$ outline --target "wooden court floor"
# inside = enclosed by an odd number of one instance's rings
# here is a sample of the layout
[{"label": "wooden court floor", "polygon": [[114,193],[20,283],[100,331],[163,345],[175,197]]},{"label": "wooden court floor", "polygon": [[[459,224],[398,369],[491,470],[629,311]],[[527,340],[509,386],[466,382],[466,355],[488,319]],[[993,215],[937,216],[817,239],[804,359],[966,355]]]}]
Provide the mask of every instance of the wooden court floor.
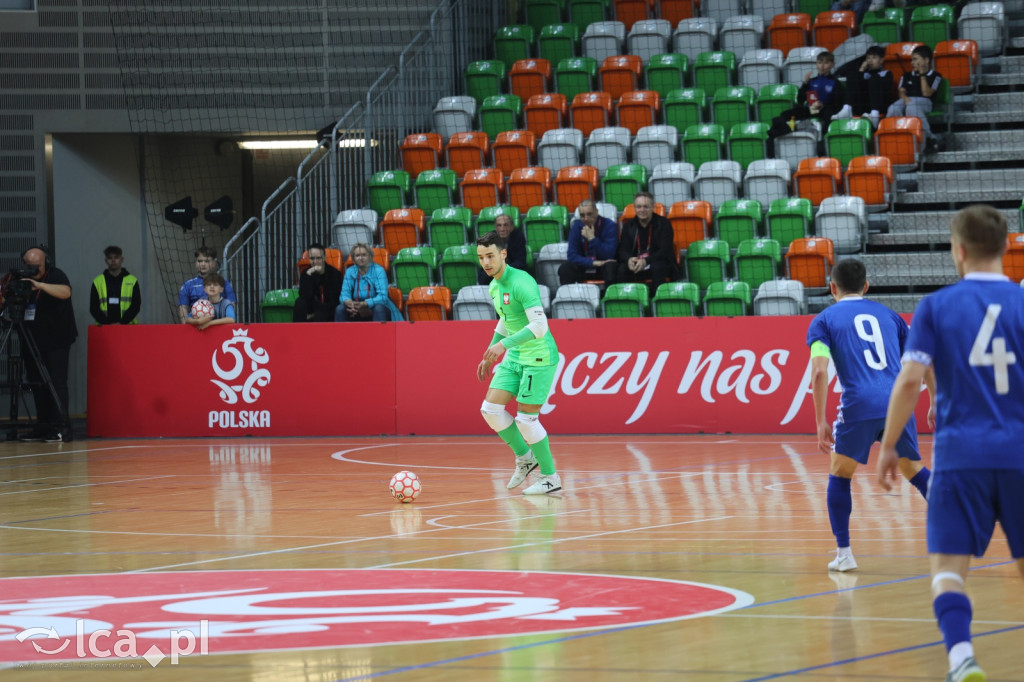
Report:
[{"label": "wooden court floor", "polygon": [[[854,478],[853,544],[859,571],[831,576],[825,566],[835,553],[825,505],[827,463],[810,436],[552,436],[552,444],[566,490],[556,496],[528,498],[506,488],[512,456],[496,437],[359,439],[83,441],[60,445],[0,443],[0,678],[16,680],[128,679],[130,671],[152,680],[298,680],[553,681],[562,682],[691,680],[695,682],[943,680],[946,656],[932,614],[924,539],[925,501],[907,484],[887,495],[872,485],[873,463]],[[974,564],[969,589],[975,606],[975,650],[992,682],[1024,681],[1024,588],[999,533],[986,558]],[[207,653],[151,665],[139,658],[68,655],[84,642],[69,629],[78,620],[127,628],[172,627],[203,617],[215,624]],[[390,475],[405,468],[420,475],[424,491],[413,504],[397,504],[386,491]],[[19,632],[60,622],[60,637],[15,640]],[[64,658],[32,651],[33,642],[49,652],[67,639]],[[216,614],[241,614],[242,625],[225,625]],[[113,635],[94,642],[109,653]]]}]

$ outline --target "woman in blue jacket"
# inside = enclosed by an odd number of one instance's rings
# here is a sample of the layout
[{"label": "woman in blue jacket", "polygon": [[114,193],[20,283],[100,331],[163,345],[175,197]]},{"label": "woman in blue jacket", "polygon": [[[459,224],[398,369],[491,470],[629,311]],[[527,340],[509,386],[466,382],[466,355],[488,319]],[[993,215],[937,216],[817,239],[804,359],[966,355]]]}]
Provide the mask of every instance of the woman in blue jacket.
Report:
[{"label": "woman in blue jacket", "polygon": [[388,292],[388,283],[387,274],[384,268],[374,262],[371,248],[362,242],[352,246],[350,254],[355,264],[345,271],[340,298],[340,302],[335,311],[334,321],[399,321],[404,319],[397,307],[391,302]]}]

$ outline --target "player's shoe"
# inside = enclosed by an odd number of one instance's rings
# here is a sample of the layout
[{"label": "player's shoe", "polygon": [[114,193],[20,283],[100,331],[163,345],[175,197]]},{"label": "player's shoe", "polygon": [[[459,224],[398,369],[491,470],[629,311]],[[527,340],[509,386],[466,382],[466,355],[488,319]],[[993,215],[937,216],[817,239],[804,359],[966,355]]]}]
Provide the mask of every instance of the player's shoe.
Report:
[{"label": "player's shoe", "polygon": [[507,486],[508,489],[514,489],[523,483],[531,472],[539,465],[531,452],[527,454],[516,458],[516,467],[512,476]]},{"label": "player's shoe", "polygon": [[985,682],[987,678],[985,672],[977,663],[974,657],[968,657],[954,670],[947,673],[946,682]]},{"label": "player's shoe", "polygon": [[538,495],[552,493],[561,490],[562,486],[559,475],[557,473],[549,475],[543,475],[533,484],[523,491],[523,495]]},{"label": "player's shoe", "polygon": [[857,564],[852,554],[848,554],[846,555],[838,556],[828,564],[828,571],[845,572],[857,569]]}]

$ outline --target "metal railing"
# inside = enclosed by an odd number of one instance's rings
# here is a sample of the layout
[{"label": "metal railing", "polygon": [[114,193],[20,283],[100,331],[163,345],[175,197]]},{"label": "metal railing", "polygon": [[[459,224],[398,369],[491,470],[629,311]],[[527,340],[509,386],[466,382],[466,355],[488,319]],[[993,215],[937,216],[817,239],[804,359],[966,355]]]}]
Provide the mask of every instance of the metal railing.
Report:
[{"label": "metal railing", "polygon": [[332,226],[339,211],[367,206],[366,184],[373,172],[401,167],[400,145],[408,133],[431,130],[434,105],[440,97],[457,94],[466,65],[486,54],[496,29],[506,21],[506,1],[443,0],[431,16],[428,28],[417,34],[401,52],[397,65],[388,67],[368,90],[364,100],[353,105],[336,123],[329,139],[325,138],[301,163],[295,176],[287,179],[264,203],[259,218],[251,217],[225,245],[223,270],[239,297],[240,322],[261,321],[261,302],[268,291],[296,286],[295,264],[307,244],[315,240],[329,245],[333,242]]}]

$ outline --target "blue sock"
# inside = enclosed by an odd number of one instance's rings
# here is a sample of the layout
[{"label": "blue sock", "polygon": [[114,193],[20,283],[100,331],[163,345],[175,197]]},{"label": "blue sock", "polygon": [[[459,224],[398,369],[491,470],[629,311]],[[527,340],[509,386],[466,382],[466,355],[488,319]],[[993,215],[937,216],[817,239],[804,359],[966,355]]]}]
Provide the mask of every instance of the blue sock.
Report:
[{"label": "blue sock", "polygon": [[918,473],[909,480],[910,484],[914,486],[922,495],[927,500],[928,487],[931,475],[930,471],[927,467],[923,467]]},{"label": "blue sock", "polygon": [[966,594],[958,592],[946,592],[935,598],[933,602],[933,607],[939,628],[943,635],[947,653],[955,644],[971,641],[970,628],[973,613],[971,603]]},{"label": "blue sock", "polygon": [[830,474],[827,489],[827,505],[831,527],[837,543],[837,547],[850,547],[849,522],[852,509],[851,479],[839,477]]}]

